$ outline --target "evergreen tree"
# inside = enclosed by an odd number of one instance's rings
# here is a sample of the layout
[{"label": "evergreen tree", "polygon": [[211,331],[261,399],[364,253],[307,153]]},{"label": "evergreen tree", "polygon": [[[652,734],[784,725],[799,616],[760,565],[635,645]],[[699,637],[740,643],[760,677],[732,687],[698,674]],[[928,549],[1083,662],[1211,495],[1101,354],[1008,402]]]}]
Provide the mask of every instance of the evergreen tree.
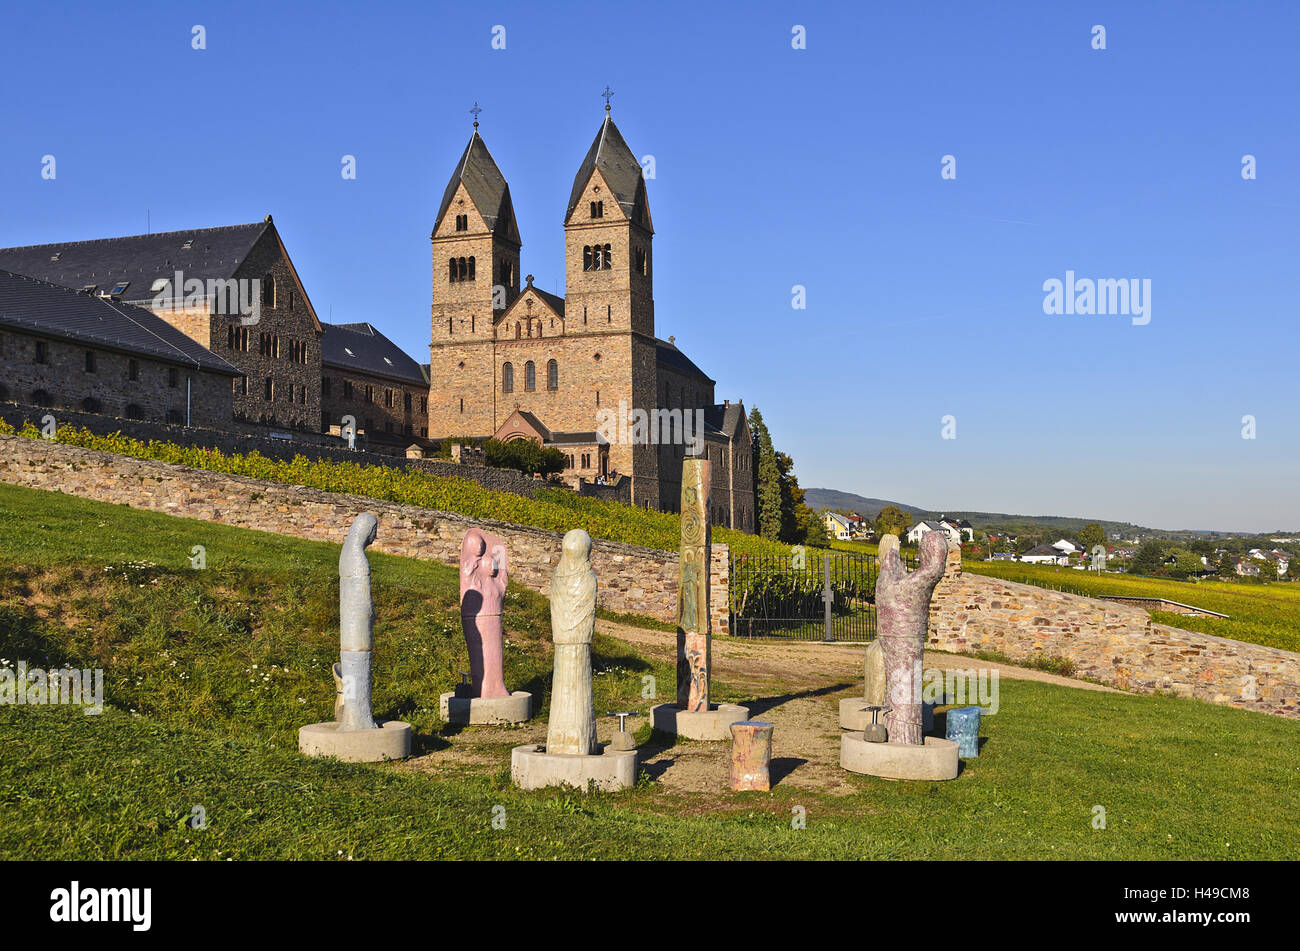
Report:
[{"label": "evergreen tree", "polygon": [[752,470],[755,476],[756,527],[760,536],[774,541],[780,539],[782,523],[781,475],[770,435],[759,410],[755,407],[751,411],[748,421],[753,440],[754,454]]}]

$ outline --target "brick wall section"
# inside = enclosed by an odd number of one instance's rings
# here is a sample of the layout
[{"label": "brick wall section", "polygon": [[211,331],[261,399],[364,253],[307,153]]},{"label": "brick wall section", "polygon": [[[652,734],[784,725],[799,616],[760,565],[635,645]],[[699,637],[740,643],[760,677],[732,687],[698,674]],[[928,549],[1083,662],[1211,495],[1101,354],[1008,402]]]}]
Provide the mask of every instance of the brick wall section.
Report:
[{"label": "brick wall section", "polygon": [[1068,658],[1076,664],[1077,673],[1123,689],[1147,693],[1159,691],[1300,719],[1300,654],[1154,624],[1145,609],[962,572],[950,559],[948,572],[936,589],[931,605],[928,646],[957,653],[992,649],[1020,661],[1039,654]]},{"label": "brick wall section", "polygon": [[[354,515],[367,510],[379,517],[379,532],[372,550],[456,564],[465,530],[477,524],[505,538],[510,553],[512,578],[527,587],[545,594],[561,548],[561,533],[430,510],[407,505],[142,460],[30,438],[0,435],[0,481],[189,518],[340,544]],[[676,620],[678,554],[596,539],[592,559],[599,581],[599,606],[613,611],[646,615],[670,623]],[[726,586],[727,545],[714,545],[712,555],[714,633],[728,634]]]}]

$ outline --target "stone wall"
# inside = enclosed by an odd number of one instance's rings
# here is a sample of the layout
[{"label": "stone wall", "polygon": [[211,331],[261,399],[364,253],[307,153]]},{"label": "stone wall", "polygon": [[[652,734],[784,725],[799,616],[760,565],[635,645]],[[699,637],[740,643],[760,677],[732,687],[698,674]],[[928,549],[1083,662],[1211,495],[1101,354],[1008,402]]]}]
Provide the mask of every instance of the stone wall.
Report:
[{"label": "stone wall", "polygon": [[931,604],[928,646],[952,652],[996,651],[1021,662],[1037,655],[1067,658],[1075,663],[1076,673],[1122,689],[1148,693],[1161,691],[1300,719],[1300,654],[1155,624],[1145,609],[962,572],[957,549],[955,559],[950,555],[948,571],[935,592]]},{"label": "stone wall", "polygon": [[[0,435],[0,481],[189,518],[340,544],[354,515],[366,510],[379,517],[379,533],[372,550],[457,564],[463,534],[473,524],[503,536],[510,552],[512,578],[535,591],[546,592],[561,547],[562,533],[430,510],[402,504],[137,459],[30,438]],[[670,623],[676,620],[678,554],[597,539],[591,559],[599,579],[599,606],[612,611],[645,615]],[[726,598],[728,547],[715,544],[712,556],[712,609],[714,633],[729,634]]]}]

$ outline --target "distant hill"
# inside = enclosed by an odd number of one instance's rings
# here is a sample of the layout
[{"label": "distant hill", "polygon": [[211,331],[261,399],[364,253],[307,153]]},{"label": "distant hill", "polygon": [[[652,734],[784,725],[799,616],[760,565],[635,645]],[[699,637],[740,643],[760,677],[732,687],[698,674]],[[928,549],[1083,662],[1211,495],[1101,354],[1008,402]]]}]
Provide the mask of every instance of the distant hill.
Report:
[{"label": "distant hill", "polygon": [[903,511],[914,514],[923,514],[924,510],[902,503],[879,499],[863,497],[855,494],[832,489],[820,488],[810,488],[805,491],[805,504],[814,509],[847,509],[852,510],[865,517],[874,519],[882,509],[893,504]]},{"label": "distant hill", "polygon": [[1015,533],[1072,535],[1088,523],[1097,522],[1108,535],[1119,532],[1126,537],[1152,534],[1155,530],[1130,523],[1094,518],[1058,516],[1042,516],[950,510],[940,511],[927,510],[901,502],[870,498],[838,490],[822,488],[808,488],[805,494],[805,504],[814,509],[847,509],[873,520],[883,508],[891,504],[919,519],[932,519],[944,515],[968,520],[977,529],[1007,531]]}]

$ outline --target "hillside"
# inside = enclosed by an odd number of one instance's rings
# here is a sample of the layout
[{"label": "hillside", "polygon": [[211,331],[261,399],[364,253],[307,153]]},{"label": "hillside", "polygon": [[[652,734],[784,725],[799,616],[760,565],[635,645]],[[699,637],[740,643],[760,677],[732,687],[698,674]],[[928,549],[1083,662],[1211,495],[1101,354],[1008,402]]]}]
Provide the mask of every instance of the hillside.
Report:
[{"label": "hillside", "polygon": [[849,509],[869,518],[874,518],[885,506],[892,505],[918,518],[935,518],[941,515],[965,519],[978,529],[1009,531],[1014,533],[1073,534],[1087,524],[1094,522],[1101,525],[1107,534],[1120,533],[1125,537],[1152,534],[1155,530],[1130,523],[1103,519],[1049,515],[1044,516],[952,510],[937,511],[924,509],[901,502],[871,498],[828,488],[808,488],[805,495],[805,502],[812,508]]}]

